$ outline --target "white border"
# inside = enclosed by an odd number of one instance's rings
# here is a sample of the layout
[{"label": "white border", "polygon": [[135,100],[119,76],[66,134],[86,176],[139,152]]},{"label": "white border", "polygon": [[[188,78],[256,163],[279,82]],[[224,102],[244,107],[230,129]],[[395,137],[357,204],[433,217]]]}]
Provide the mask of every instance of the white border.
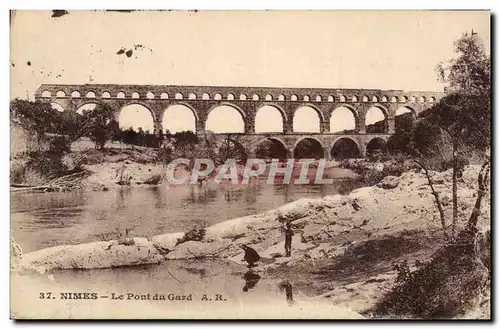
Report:
[{"label": "white border", "polygon": [[[3,46],[0,51],[1,75],[2,86],[0,94],[5,108],[3,114],[2,127],[0,131],[4,157],[0,163],[1,167],[1,208],[3,213],[1,225],[2,239],[0,240],[5,249],[0,253],[2,268],[9,268],[9,254],[10,228],[9,223],[10,215],[9,200],[9,136],[9,112],[7,108],[9,100],[9,77],[10,71],[9,57],[9,9],[145,9],[161,9],[167,7],[171,9],[228,9],[239,10],[252,9],[256,10],[271,9],[305,10],[312,9],[360,10],[373,9],[381,10],[385,9],[396,10],[447,9],[489,9],[498,15],[499,0],[450,1],[424,0],[410,2],[406,1],[367,1],[356,0],[332,2],[314,0],[273,2],[268,0],[236,1],[208,1],[178,0],[163,2],[147,0],[135,1],[116,1],[88,0],[78,3],[63,1],[10,1],[6,0],[1,2],[2,26],[1,37]],[[2,324],[8,327],[15,325],[9,319],[9,270],[1,270],[4,295],[0,298],[2,312],[1,316]],[[267,324],[257,323],[249,325],[261,328],[266,327],[298,325],[306,327],[307,323],[293,324],[288,322]],[[111,323],[84,323],[78,325],[98,328],[111,325]],[[61,327],[69,327],[72,323],[45,323],[45,325],[57,325]],[[498,35],[493,31],[492,36],[492,42],[498,42]],[[499,125],[500,115],[496,114],[495,119],[495,126]],[[375,324],[370,322],[359,323],[360,326],[370,326]],[[212,323],[211,325],[227,325],[231,326],[235,323]],[[346,325],[339,323],[328,323],[328,325],[337,327]],[[499,253],[493,251],[496,265]],[[203,323],[187,324],[181,326],[197,326]],[[415,325],[408,323],[397,323],[398,326]],[[133,323],[126,326],[139,326],[144,323]],[[166,323],[170,327],[176,327],[180,324]],[[493,203],[498,204],[498,192]],[[498,97],[496,86],[493,93]],[[497,306],[491,313],[496,315]],[[124,326],[121,322],[112,325]],[[468,323],[472,327],[481,325]],[[495,160],[495,174],[497,171],[497,165]],[[432,323],[433,327],[442,323]],[[495,282],[494,287],[498,286],[495,278]],[[494,305],[498,305],[496,298]],[[382,323],[383,327],[389,323]],[[498,268],[494,268],[497,274]],[[496,189],[496,179],[494,183]],[[495,26],[491,27],[496,30]]]}]

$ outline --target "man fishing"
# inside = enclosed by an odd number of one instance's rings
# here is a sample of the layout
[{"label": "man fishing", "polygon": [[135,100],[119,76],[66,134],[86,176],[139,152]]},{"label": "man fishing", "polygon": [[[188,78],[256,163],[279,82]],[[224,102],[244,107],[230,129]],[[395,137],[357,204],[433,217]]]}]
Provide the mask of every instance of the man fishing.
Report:
[{"label": "man fishing", "polygon": [[254,249],[242,243],[241,248],[245,251],[244,260],[248,263],[247,267],[250,268],[254,267],[256,262],[260,260],[261,257],[260,256]]},{"label": "man fishing", "polygon": [[293,232],[292,228],[291,221],[287,221],[284,229],[285,241],[285,257],[290,257],[291,255],[291,248]]}]

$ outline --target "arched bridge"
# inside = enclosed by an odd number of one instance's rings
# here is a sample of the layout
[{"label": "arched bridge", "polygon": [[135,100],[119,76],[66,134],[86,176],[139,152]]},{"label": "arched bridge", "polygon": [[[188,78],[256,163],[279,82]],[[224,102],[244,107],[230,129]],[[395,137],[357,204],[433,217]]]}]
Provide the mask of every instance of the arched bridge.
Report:
[{"label": "arched bridge", "polygon": [[[117,122],[122,108],[129,105],[142,105],[150,111],[153,121],[156,135],[163,130],[162,123],[163,115],[168,108],[175,105],[182,105],[190,109],[194,115],[196,133],[202,133],[205,129],[209,113],[221,105],[230,106],[239,112],[245,125],[240,139],[250,155],[254,145],[265,138],[278,141],[292,154],[297,144],[305,138],[319,142],[323,148],[326,157],[330,157],[333,145],[340,139],[350,139],[357,147],[361,158],[365,155],[368,144],[375,139],[386,141],[395,131],[395,122],[396,112],[403,107],[417,115],[422,111],[430,107],[444,95],[437,92],[365,89],[294,88],[240,87],[144,85],[93,84],[70,85],[43,84],[36,90],[34,99],[55,104],[65,110],[76,111],[81,107],[90,103],[104,103],[113,108]],[[270,133],[255,133],[255,123],[257,112],[265,106],[270,106],[279,111],[282,122],[283,131]],[[294,122],[295,112],[302,107],[312,108],[317,114],[319,119],[318,129],[314,132],[306,132],[294,131]],[[334,111],[341,107],[349,110],[354,118],[354,128],[348,132],[330,132],[330,120]],[[373,108],[379,109],[385,118],[383,130],[376,133],[367,132],[366,125],[367,112]]]}]

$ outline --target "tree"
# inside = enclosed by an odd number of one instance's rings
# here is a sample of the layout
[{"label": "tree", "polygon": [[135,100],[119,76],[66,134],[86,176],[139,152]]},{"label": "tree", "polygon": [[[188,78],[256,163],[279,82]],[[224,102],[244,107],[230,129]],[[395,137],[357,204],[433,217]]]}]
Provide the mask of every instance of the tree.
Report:
[{"label": "tree", "polygon": [[491,83],[490,66],[490,60],[485,51],[483,43],[476,33],[465,33],[454,44],[457,57],[449,61],[447,65],[441,63],[438,67],[439,76],[447,85],[448,95],[439,102],[435,108],[429,113],[430,117],[434,116],[442,123],[442,128],[448,135],[452,141],[453,189],[453,211],[452,234],[454,231],[458,216],[457,181],[457,174],[461,169],[459,165],[460,150],[465,144],[483,150],[489,146],[490,140],[491,109],[490,102],[490,87]]},{"label": "tree", "polygon": [[193,144],[197,144],[201,141],[200,140],[196,134],[191,131],[180,131],[182,132],[178,132],[173,135],[174,139],[175,139],[174,144],[175,147],[182,147],[186,145]]},{"label": "tree", "polygon": [[114,118],[112,108],[105,104],[99,104],[96,108],[90,111],[85,111],[82,113],[83,129],[85,135],[89,137],[95,144],[97,149],[103,149],[106,142],[111,139],[113,132],[113,125]]},{"label": "tree", "polygon": [[37,101],[34,102],[26,100],[16,99],[10,102],[10,112],[11,118],[19,120],[22,125],[28,130],[36,134],[38,138],[43,138],[44,134],[49,133],[55,133],[57,129],[56,119],[59,115],[59,112],[51,107],[52,106],[48,103]]},{"label": "tree", "polygon": [[[490,76],[490,61],[478,36],[474,32],[470,34],[466,33],[454,43],[457,56],[446,64],[440,63],[437,68],[440,80],[446,83],[446,96],[430,109],[422,113],[413,133],[413,139],[411,148],[418,159],[417,163],[427,172],[428,166],[421,160],[425,157],[430,158],[438,156],[443,158],[441,162],[442,169],[452,168],[452,199],[453,204],[452,233],[454,237],[458,216],[458,204],[457,181],[461,174],[463,167],[467,162],[468,154],[471,150],[483,154],[490,144],[491,105]],[[451,161],[444,161],[445,154],[450,154]],[[439,208],[440,204],[438,195],[433,192]],[[489,160],[487,156],[484,166],[489,166]],[[442,224],[444,222],[444,216],[440,210]],[[427,175],[432,189],[432,179]],[[451,144],[451,150],[444,149]]]},{"label": "tree", "polygon": [[412,134],[414,127],[415,123],[415,119],[413,113],[406,113],[395,117],[396,125],[395,134],[390,137],[387,143],[388,150],[395,153],[399,152],[404,153],[408,153],[409,151],[408,147],[410,146],[412,138]]},{"label": "tree", "polygon": [[225,163],[226,159],[235,159],[239,163],[245,163],[247,159],[247,156],[245,151],[241,144],[237,140],[237,136],[232,134],[228,133],[218,137],[218,151],[214,160],[216,165]]}]

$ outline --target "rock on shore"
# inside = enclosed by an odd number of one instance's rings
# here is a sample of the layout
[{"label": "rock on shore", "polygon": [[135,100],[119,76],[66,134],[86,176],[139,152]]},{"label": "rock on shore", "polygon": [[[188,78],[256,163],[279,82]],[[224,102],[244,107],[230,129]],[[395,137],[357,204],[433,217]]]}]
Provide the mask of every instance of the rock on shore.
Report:
[{"label": "rock on shore", "polygon": [[[164,259],[185,259],[216,253],[219,257],[236,258],[242,256],[241,244],[250,245],[267,258],[279,258],[283,236],[280,224],[277,220],[279,214],[292,221],[297,230],[293,243],[294,249],[300,257],[325,258],[339,253],[347,245],[379,236],[417,229],[428,230],[440,229],[439,216],[426,178],[421,172],[409,171],[398,177],[387,177],[377,186],[360,188],[345,196],[335,195],[317,199],[301,199],[270,211],[222,222],[207,228],[203,241],[183,243],[176,245],[178,239],[184,236],[182,232],[155,236],[149,241],[144,238],[136,238],[136,244],[128,246],[119,244],[115,241],[98,242],[79,245],[54,247],[25,254],[20,263],[24,268],[34,267],[48,269],[97,268],[157,263]],[[464,170],[463,179],[459,185],[459,218],[467,218],[475,198],[478,166],[469,166]],[[440,194],[446,215],[451,213],[451,171],[440,173],[432,173],[435,188]],[[488,193],[483,203],[479,224],[480,228],[488,229],[490,220],[490,198]],[[332,238],[336,243],[332,244]]]}]

